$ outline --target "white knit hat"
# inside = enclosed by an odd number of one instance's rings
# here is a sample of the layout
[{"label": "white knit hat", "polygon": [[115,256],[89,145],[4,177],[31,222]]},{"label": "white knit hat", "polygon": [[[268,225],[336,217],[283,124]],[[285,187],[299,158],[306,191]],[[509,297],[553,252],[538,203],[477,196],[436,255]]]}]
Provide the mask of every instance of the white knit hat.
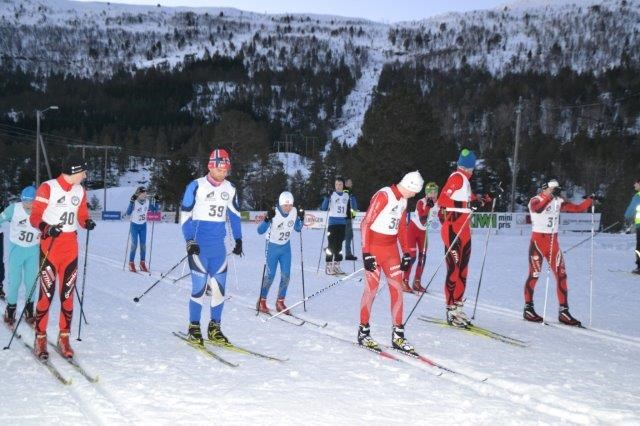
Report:
[{"label": "white knit hat", "polygon": [[406,174],[402,179],[399,184],[401,186],[409,191],[417,193],[421,191],[424,185],[424,181],[422,177],[418,171],[414,171]]},{"label": "white knit hat", "polygon": [[294,201],[294,198],[291,192],[287,191],[285,191],[280,194],[279,199],[279,205],[293,205]]}]

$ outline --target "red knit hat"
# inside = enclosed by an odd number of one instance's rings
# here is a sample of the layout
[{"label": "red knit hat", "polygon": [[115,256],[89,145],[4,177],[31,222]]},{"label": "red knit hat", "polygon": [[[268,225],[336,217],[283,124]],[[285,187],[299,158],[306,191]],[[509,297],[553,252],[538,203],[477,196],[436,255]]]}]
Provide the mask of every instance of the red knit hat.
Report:
[{"label": "red knit hat", "polygon": [[208,168],[214,168],[218,167],[227,170],[231,170],[231,164],[229,156],[225,149],[214,149],[211,154],[209,159]]}]

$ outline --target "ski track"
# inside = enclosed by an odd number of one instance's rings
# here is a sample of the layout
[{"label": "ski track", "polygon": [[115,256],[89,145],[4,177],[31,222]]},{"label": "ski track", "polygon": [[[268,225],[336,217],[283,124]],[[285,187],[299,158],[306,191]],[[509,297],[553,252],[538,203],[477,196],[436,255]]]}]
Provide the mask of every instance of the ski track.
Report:
[{"label": "ski track", "polygon": [[[476,324],[529,342],[529,348],[516,348],[496,341],[412,319],[408,324],[408,338],[424,356],[471,377],[447,373],[435,378],[438,370],[411,359],[399,364],[333,340],[329,335],[353,339],[357,325],[357,312],[363,285],[359,275],[306,302],[309,312],[295,309],[301,316],[329,324],[325,330],[307,324],[299,328],[277,321],[264,321],[245,310],[257,297],[263,262],[263,239],[256,235],[254,224],[243,224],[246,257],[229,263],[227,285],[229,300],[223,312],[225,333],[237,344],[291,360],[280,364],[214,348],[221,357],[241,365],[235,370],[206,357],[171,336],[170,332],[186,329],[190,279],[172,282],[183,275],[180,265],[137,304],[132,301],[161,276],[157,271],[148,276],[122,271],[120,239],[108,235],[126,235],[127,224],[100,222],[90,247],[85,309],[90,326],[83,327],[83,342],[72,341],[80,362],[90,373],[100,375],[100,383],[91,384],[52,351],[53,362],[74,384],[62,386],[24,351],[15,348],[1,358],[4,371],[19,371],[9,380],[5,398],[0,399],[0,423],[67,422],[78,424],[142,423],[147,421],[196,423],[208,420],[245,423],[259,419],[266,424],[320,423],[387,424],[399,421],[394,409],[402,409],[403,421],[488,423],[508,418],[513,422],[624,423],[640,422],[640,398],[635,391],[640,383],[638,364],[640,337],[623,310],[597,310],[598,301],[613,308],[618,302],[633,305],[639,301],[637,294],[606,304],[611,285],[638,288],[633,277],[612,280],[602,268],[595,272],[596,293],[593,330],[543,326],[523,321],[520,312],[522,287],[526,276],[527,236],[501,235],[491,241],[484,286],[476,317]],[[157,270],[168,270],[185,254],[178,226],[162,223],[156,233],[153,264]],[[584,290],[571,284],[589,277],[576,265],[590,253],[582,246],[566,254],[572,312],[588,325]],[[389,332],[388,291],[382,287],[375,304],[371,333],[384,343]],[[441,290],[443,271],[439,271],[415,315],[444,316]],[[620,255],[627,247],[620,236],[602,236],[595,249],[608,257],[608,266],[625,267]],[[301,298],[298,240],[294,236],[292,271],[288,301],[291,305]],[[340,278],[327,276],[311,267],[306,269],[307,296]],[[305,263],[316,266],[321,232],[305,230]],[[427,282],[441,258],[441,242],[433,235],[422,282]],[[466,295],[474,298],[481,254],[475,245]],[[547,315],[554,325],[556,308],[555,283],[551,279]],[[536,290],[536,306],[541,312],[546,277],[542,274]],[[55,333],[59,305],[54,297],[49,333]],[[584,237],[561,234],[561,246],[568,246]],[[405,316],[418,298],[405,295]],[[203,308],[203,329],[208,315],[207,302]],[[351,272],[351,262],[343,262],[343,269]],[[473,309],[472,301],[467,301],[468,313]],[[6,327],[0,336],[9,337]],[[278,287],[279,273],[272,287]]]}]

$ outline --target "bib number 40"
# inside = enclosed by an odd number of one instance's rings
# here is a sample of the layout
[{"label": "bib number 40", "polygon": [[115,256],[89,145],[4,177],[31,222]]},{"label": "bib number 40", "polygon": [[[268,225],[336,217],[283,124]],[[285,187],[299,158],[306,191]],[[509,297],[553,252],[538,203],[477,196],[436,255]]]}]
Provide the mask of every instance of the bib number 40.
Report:
[{"label": "bib number 40", "polygon": [[73,212],[64,212],[60,217],[60,221],[63,226],[68,225],[73,225],[75,222],[75,213]]}]

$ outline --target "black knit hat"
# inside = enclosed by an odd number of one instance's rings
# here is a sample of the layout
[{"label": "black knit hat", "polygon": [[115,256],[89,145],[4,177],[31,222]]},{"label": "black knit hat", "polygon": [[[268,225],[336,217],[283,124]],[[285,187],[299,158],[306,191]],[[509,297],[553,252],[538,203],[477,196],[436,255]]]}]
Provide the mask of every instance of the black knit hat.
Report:
[{"label": "black knit hat", "polygon": [[62,161],[62,173],[67,175],[71,175],[83,172],[87,170],[87,164],[85,160],[80,156],[76,154],[70,154]]}]

